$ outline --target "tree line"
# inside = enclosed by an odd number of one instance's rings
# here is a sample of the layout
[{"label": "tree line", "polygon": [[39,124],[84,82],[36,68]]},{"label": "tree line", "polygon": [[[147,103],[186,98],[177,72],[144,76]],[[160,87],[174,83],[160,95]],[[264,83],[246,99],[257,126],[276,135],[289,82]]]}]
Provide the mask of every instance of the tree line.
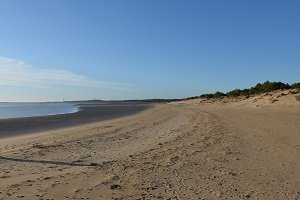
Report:
[{"label": "tree line", "polygon": [[291,85],[287,83],[278,82],[274,82],[266,81],[267,82],[257,84],[253,87],[245,89],[235,89],[226,93],[225,93],[218,91],[214,93],[204,94],[203,94],[199,96],[191,97],[187,98],[187,100],[191,99],[204,98],[214,98],[233,97],[238,97],[243,96],[250,97],[250,96],[264,93],[271,92],[276,90],[287,89],[300,89],[300,82],[292,84]]}]

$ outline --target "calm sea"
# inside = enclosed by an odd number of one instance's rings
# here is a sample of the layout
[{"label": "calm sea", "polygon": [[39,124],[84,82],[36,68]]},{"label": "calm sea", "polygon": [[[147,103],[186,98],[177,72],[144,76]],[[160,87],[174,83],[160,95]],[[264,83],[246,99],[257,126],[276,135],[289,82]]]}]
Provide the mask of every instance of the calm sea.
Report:
[{"label": "calm sea", "polygon": [[44,116],[72,113],[76,112],[80,109],[77,105],[69,103],[0,103],[0,119],[13,118],[25,117]]}]

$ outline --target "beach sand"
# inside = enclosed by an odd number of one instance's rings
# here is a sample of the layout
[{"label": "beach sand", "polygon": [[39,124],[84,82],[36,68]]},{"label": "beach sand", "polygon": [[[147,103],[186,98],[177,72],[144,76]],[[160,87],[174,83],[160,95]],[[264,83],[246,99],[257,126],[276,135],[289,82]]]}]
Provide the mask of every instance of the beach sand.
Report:
[{"label": "beach sand", "polygon": [[117,119],[38,133],[0,140],[0,199],[168,199],[300,199],[300,103],[297,99],[297,94],[292,94],[288,91],[283,96],[281,92],[244,99],[227,99],[211,102],[211,100],[195,100],[158,105],[152,108],[130,116]]}]

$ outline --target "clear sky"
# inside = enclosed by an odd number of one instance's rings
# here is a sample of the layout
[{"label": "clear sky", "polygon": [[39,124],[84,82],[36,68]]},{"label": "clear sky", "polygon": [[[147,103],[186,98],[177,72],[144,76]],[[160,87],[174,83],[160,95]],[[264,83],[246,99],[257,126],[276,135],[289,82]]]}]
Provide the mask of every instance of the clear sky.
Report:
[{"label": "clear sky", "polygon": [[300,0],[244,0],[127,0],[51,0],[47,1],[35,0],[0,0],[0,101],[35,101],[89,99],[175,98],[199,95],[199,94],[219,90],[224,92],[238,87],[243,88],[264,80],[290,82],[300,82]]}]

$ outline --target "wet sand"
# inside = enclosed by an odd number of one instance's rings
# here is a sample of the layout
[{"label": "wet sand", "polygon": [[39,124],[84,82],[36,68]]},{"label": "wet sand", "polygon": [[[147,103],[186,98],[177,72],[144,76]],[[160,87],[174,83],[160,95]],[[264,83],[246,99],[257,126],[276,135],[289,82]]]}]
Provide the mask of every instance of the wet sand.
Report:
[{"label": "wet sand", "polygon": [[75,113],[55,115],[50,116],[32,117],[21,118],[7,119],[0,119],[0,138],[8,137],[25,134],[57,129],[66,127],[75,126],[107,120],[122,117],[140,112],[152,106],[150,104],[128,103],[120,103],[100,104],[91,104],[80,104],[80,110]]}]

